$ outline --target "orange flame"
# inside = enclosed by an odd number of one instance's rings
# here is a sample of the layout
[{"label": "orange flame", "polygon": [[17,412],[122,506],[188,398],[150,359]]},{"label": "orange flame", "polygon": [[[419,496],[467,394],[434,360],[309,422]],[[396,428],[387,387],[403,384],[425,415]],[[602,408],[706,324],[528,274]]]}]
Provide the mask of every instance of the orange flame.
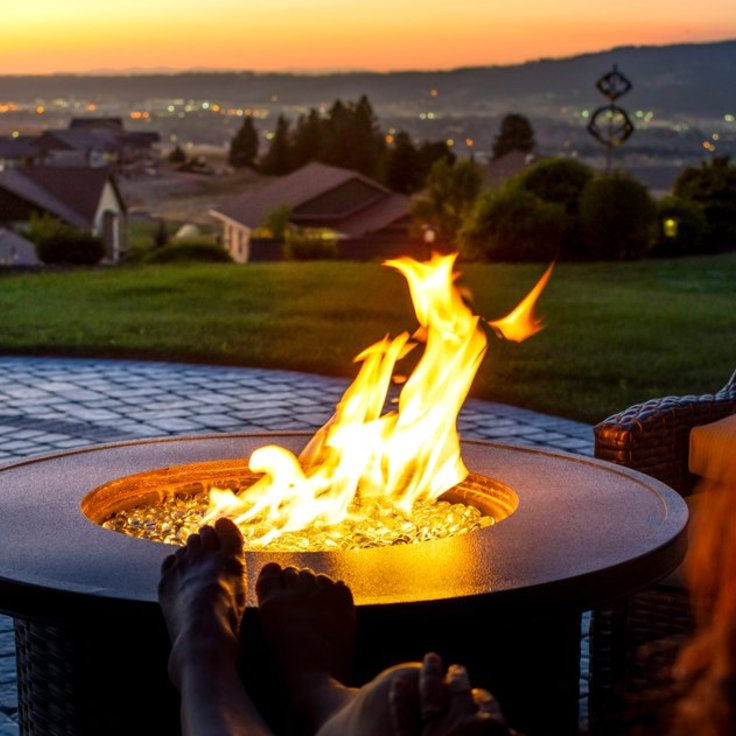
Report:
[{"label": "orange flame", "polygon": [[[337,525],[349,515],[360,515],[360,505],[378,497],[389,498],[393,507],[408,514],[416,501],[432,501],[465,478],[468,472],[461,459],[456,420],[487,347],[486,336],[454,285],[453,267],[457,255],[434,256],[424,264],[405,257],[385,262],[408,280],[415,312],[420,326],[412,338],[407,331],[392,339],[387,337],[363,351],[354,360],[362,364],[357,376],[338,404],[334,415],[315,435],[298,458],[288,450],[274,445],[259,448],[250,456],[249,469],[264,476],[238,496],[228,490],[210,489],[210,504],[205,523],[225,514],[244,528],[267,522],[261,535],[249,540],[265,546],[282,534],[315,525]],[[411,375],[403,382],[396,410],[383,413],[394,376],[395,365],[421,342],[425,343],[423,354]],[[532,294],[544,288],[539,283]]]},{"label": "orange flame", "polygon": [[498,320],[488,322],[498,336],[510,341],[521,342],[525,340],[543,329],[542,323],[537,318],[534,313],[535,304],[549,280],[554,266],[554,262],[547,269],[534,287],[515,309],[506,316]]}]

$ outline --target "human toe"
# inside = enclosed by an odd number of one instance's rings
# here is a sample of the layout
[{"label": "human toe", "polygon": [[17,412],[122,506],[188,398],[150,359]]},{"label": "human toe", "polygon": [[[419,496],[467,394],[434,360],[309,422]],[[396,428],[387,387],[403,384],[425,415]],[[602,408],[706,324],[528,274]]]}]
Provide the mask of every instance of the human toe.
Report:
[{"label": "human toe", "polygon": [[284,589],[283,571],[281,567],[278,563],[273,562],[265,565],[260,572],[256,584],[256,592],[260,603],[266,599],[276,591]]}]

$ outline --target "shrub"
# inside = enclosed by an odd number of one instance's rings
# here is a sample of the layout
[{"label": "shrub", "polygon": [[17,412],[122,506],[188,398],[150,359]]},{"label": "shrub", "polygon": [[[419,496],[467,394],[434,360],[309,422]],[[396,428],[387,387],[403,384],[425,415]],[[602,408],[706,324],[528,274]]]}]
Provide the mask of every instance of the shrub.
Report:
[{"label": "shrub", "polygon": [[562,205],[567,215],[566,224],[567,228],[563,238],[562,255],[568,258],[579,258],[585,255],[584,240],[578,217],[581,197],[584,188],[595,174],[591,168],[575,160],[558,158],[542,161],[524,171],[517,179],[518,185],[546,202]]},{"label": "shrub", "polygon": [[195,262],[231,262],[231,258],[228,252],[220,245],[208,239],[196,239],[186,240],[182,239],[168,244],[150,252],[146,262],[159,264],[168,263]]},{"label": "shrub", "polygon": [[701,208],[695,202],[671,196],[662,199],[657,203],[658,218],[657,229],[658,235],[654,253],[659,256],[671,256],[700,253],[702,249],[703,238],[706,228],[706,220]]},{"label": "shrub", "polygon": [[627,260],[641,258],[652,243],[656,225],[656,206],[646,187],[626,174],[617,173],[612,175],[596,177],[585,186],[580,201],[580,217],[587,253],[591,258],[611,260]]},{"label": "shrub", "polygon": [[463,254],[472,257],[482,256],[495,260],[521,261],[548,260],[558,255],[565,233],[570,227],[563,206],[544,201],[520,187],[511,185],[496,191],[488,191],[482,194],[468,220],[461,236]]},{"label": "shrub", "polygon": [[562,205],[568,214],[575,215],[579,212],[579,205],[582,192],[586,185],[594,176],[593,169],[577,161],[569,159],[556,158],[542,161],[525,170],[518,178],[518,185],[545,201]]},{"label": "shrub", "polygon": [[338,258],[338,247],[335,239],[326,239],[319,234],[291,229],[286,232],[284,247],[284,257],[289,260],[332,260]]},{"label": "shrub", "polygon": [[705,248],[712,251],[716,250],[736,248],[736,166],[730,162],[728,157],[714,157],[710,163],[704,163],[699,167],[688,167],[678,177],[672,190],[676,196],[700,205],[706,220],[706,229],[703,240]]},{"label": "shrub", "polygon": [[32,215],[27,233],[28,237],[35,243],[37,255],[42,262],[48,264],[93,265],[98,264],[105,254],[105,248],[102,239],[87,232],[74,228],[47,214],[40,216]]}]

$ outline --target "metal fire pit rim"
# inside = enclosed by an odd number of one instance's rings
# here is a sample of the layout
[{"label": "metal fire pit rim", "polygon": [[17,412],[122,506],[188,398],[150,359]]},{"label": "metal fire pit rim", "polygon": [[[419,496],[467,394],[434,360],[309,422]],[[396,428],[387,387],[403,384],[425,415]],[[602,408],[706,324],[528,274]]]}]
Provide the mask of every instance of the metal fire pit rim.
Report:
[{"label": "metal fire pit rim", "polygon": [[[631,556],[618,566],[622,569],[629,568],[633,577],[631,583],[615,579],[611,594],[640,587],[677,566],[684,552],[685,504],[675,492],[647,476],[596,460],[542,449],[508,445],[504,443],[468,440],[462,444],[483,453],[491,452],[512,458],[516,463],[525,456],[538,462],[548,459],[569,468],[598,469],[609,478],[617,476],[630,485],[635,484],[660,499],[668,518],[664,523],[673,530],[673,536],[639,554]],[[381,600],[366,598],[364,606],[418,605],[431,602],[453,602],[490,597],[495,601],[528,599],[530,590],[540,593],[551,603],[557,602],[561,594],[572,594],[574,598],[569,605],[588,605],[587,601],[601,593],[589,594],[595,573],[567,575],[563,572],[553,580],[531,579],[524,595],[504,578],[503,570],[487,569],[498,561],[486,557],[461,564],[474,569],[488,580],[485,589],[465,588],[453,595],[440,595],[428,585],[428,597],[417,599]],[[95,606],[104,607],[134,608],[141,605],[150,607],[152,600],[151,591],[128,590],[122,595],[114,594],[110,589],[68,585],[62,590],[53,588],[55,581],[38,579],[30,582],[11,578],[12,571],[5,565],[0,570],[0,608],[13,615],[19,612],[19,604],[28,617],[43,617],[43,603],[49,604],[52,599],[64,606],[73,604],[76,599],[94,599]],[[182,447],[196,441],[208,447],[212,443],[224,448],[239,440],[247,440],[256,444],[274,437],[294,441],[308,438],[310,433],[296,432],[243,433],[141,439],[77,449],[37,458],[31,458],[0,467],[0,505],[3,501],[5,473],[9,471],[38,470],[38,465],[45,462],[80,463],[89,465],[91,453],[127,453],[136,445],[152,448],[170,445]],[[452,539],[420,545],[425,556],[434,557],[442,563],[442,554],[453,553]],[[454,547],[463,547],[469,554],[476,547],[485,554],[497,548],[487,546],[487,535],[484,542],[480,537]],[[362,555],[363,551],[349,553],[304,553],[299,559],[316,562],[328,555]],[[153,556],[162,556],[173,548],[164,545],[127,538],[131,542],[159,548]],[[516,526],[522,529],[516,513],[497,527]],[[161,468],[174,463],[157,461],[156,467]],[[505,483],[509,481],[495,473],[487,473]],[[465,537],[475,537],[489,530],[483,530]],[[469,469],[476,471],[475,463],[468,462]],[[518,560],[511,575],[518,574]],[[86,493],[91,487],[87,485],[79,490]],[[388,552],[398,548],[383,548]],[[504,533],[508,547],[508,534]],[[105,534],[115,534],[102,529]],[[439,545],[431,548],[425,545]]]}]

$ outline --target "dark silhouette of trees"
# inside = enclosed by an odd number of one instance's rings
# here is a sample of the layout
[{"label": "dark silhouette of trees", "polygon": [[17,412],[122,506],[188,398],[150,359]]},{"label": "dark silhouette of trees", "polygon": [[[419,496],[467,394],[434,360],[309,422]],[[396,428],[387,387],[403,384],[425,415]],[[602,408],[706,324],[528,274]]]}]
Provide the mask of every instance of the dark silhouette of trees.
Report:
[{"label": "dark silhouette of trees", "polygon": [[292,147],[289,122],[284,115],[279,115],[277,122],[275,131],[268,150],[260,163],[260,169],[264,174],[275,175],[281,175],[286,174],[294,170],[292,154],[293,150]]},{"label": "dark silhouette of trees", "polygon": [[441,158],[451,161],[455,158],[444,141],[422,143],[419,147],[415,146],[408,134],[401,132],[396,135],[392,146],[387,146],[385,133],[381,130],[369,99],[364,95],[356,102],[336,99],[325,116],[314,109],[300,116],[292,130],[286,118],[280,116],[268,150],[261,160],[260,169],[263,173],[278,175],[288,173],[314,161],[352,170],[383,181],[388,187],[396,191],[411,193],[421,188],[432,165]]},{"label": "dark silhouette of trees", "polygon": [[392,145],[388,147],[384,155],[381,167],[381,178],[384,184],[394,191],[409,194],[418,190],[423,183],[422,168],[419,154],[408,133],[401,131],[396,134]]},{"label": "dark silhouette of trees", "polygon": [[441,159],[448,160],[452,165],[456,158],[444,141],[425,142],[416,148],[407,132],[401,131],[394,136],[393,144],[387,148],[384,154],[380,168],[381,180],[392,190],[408,194],[419,191],[423,186],[431,169],[435,162]]},{"label": "dark silhouette of trees", "polygon": [[536,145],[533,130],[529,121],[525,116],[515,113],[509,113],[502,119],[500,131],[494,141],[492,157],[495,161],[511,151],[520,151],[526,153],[533,151]]},{"label": "dark silhouette of trees", "polygon": [[292,163],[295,169],[300,168],[314,159],[320,150],[323,132],[323,121],[316,109],[311,109],[307,115],[301,115],[297,121],[293,137]]},{"label": "dark silhouette of trees", "polygon": [[411,214],[417,231],[426,225],[432,227],[441,239],[454,242],[468,217],[480,193],[483,180],[481,169],[472,159],[464,159],[452,163],[445,157],[436,161],[430,170],[423,195],[414,200],[411,207]]},{"label": "dark silhouette of trees", "polygon": [[699,205],[702,209],[706,222],[706,230],[704,234],[703,245],[710,250],[733,249],[736,245],[736,164],[732,164],[727,156],[713,158],[710,162],[704,162],[698,167],[688,167],[678,176],[673,188],[674,195]]},{"label": "dark silhouette of trees", "polygon": [[255,127],[252,116],[248,115],[244,119],[240,128],[231,141],[229,150],[228,163],[235,168],[254,167],[259,148],[259,142],[258,133]]},{"label": "dark silhouette of trees", "polygon": [[181,164],[186,163],[187,159],[186,154],[182,148],[178,143],[168,155],[168,162],[175,164]]}]

